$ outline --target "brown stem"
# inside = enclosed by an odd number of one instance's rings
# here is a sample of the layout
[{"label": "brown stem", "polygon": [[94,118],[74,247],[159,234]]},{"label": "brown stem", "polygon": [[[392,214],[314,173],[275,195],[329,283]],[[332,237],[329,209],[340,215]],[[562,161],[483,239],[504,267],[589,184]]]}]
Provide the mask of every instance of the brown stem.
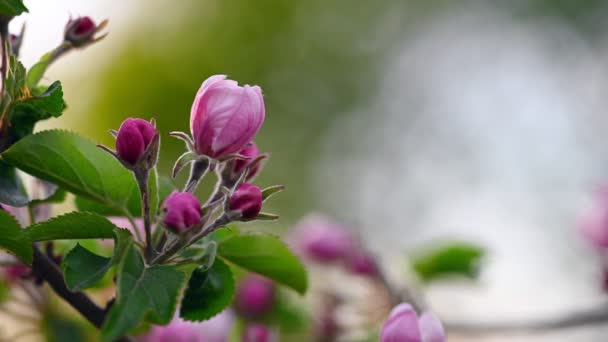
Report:
[{"label": "brown stem", "polygon": [[[63,275],[58,266],[45,254],[35,245],[33,247],[34,252],[33,257],[32,271],[38,276],[46,281],[58,296],[62,298],[75,309],[80,313],[92,324],[97,328],[101,328],[106,316],[106,311],[101,308],[97,305],[85,294],[81,292],[73,292],[68,289],[65,283]],[[117,341],[125,342],[130,341],[129,337],[123,337]]]}]

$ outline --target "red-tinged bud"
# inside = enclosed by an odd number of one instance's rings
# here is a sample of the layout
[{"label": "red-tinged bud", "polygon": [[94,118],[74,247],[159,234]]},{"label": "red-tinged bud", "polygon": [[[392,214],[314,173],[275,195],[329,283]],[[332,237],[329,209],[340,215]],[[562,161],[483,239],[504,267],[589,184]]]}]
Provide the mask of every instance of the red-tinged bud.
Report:
[{"label": "red-tinged bud", "polygon": [[[246,160],[236,159],[232,166],[232,170],[234,174],[241,174],[260,154],[259,150],[257,146],[254,142],[250,142],[245,148],[237,153],[251,159]],[[247,180],[253,179],[257,174],[260,168],[259,162],[250,170],[248,175]]]},{"label": "red-tinged bud", "polygon": [[266,326],[259,324],[252,323],[247,326],[244,331],[242,337],[242,342],[273,342],[277,340],[275,334]]},{"label": "red-tinged bud", "polygon": [[94,21],[88,16],[80,17],[74,19],[70,19],[66,25],[64,32],[64,40],[70,43],[76,47],[81,47],[95,40],[94,34],[98,31],[98,27]]},{"label": "red-tinged bud", "polygon": [[197,198],[190,193],[184,192],[174,192],[166,198],[162,206],[164,213],[163,224],[169,229],[177,233],[182,233],[189,230],[201,222],[201,205]]},{"label": "red-tinged bud", "polygon": [[237,213],[240,219],[248,220],[255,219],[261,211],[263,199],[261,189],[256,185],[248,183],[244,183],[239,185],[230,197],[229,206],[230,211]]},{"label": "red-tinged bud", "polygon": [[274,303],[275,295],[275,287],[273,282],[266,278],[256,275],[250,275],[243,279],[239,284],[235,298],[235,304],[238,311],[241,314],[248,317],[259,317],[271,311]]},{"label": "red-tinged bud", "polygon": [[378,275],[378,266],[375,258],[371,255],[362,251],[357,251],[348,257],[346,261],[346,266],[348,271],[356,275],[374,277]]},{"label": "red-tinged bud", "polygon": [[22,279],[26,277],[31,274],[31,268],[23,264],[15,264],[17,265],[13,265],[5,267],[4,275],[6,279],[9,283],[13,283]]},{"label": "red-tinged bud", "polygon": [[116,146],[117,154],[123,162],[131,166],[134,166],[139,163],[150,145],[153,141],[156,134],[158,133],[155,127],[148,121],[138,118],[128,118],[120,126],[116,139]]}]

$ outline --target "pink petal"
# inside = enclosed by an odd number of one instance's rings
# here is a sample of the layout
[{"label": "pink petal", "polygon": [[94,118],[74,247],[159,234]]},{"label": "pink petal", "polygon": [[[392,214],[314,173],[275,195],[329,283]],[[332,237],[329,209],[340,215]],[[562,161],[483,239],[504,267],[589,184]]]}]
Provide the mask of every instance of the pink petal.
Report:
[{"label": "pink petal", "polygon": [[440,320],[433,314],[429,312],[426,312],[421,315],[419,322],[421,332],[422,336],[422,342],[446,342],[445,332],[442,324]]}]

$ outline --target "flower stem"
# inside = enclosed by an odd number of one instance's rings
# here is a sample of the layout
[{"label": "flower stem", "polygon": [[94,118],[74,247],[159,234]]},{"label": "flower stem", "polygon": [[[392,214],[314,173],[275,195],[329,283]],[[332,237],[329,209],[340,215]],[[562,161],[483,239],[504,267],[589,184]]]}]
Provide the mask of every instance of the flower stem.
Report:
[{"label": "flower stem", "polygon": [[151,228],[150,206],[149,199],[148,182],[149,178],[149,170],[145,169],[147,170],[137,171],[134,172],[138,185],[140,189],[141,197],[142,214],[144,222],[145,240],[145,256],[148,261],[155,257],[155,251],[153,247],[153,243],[152,239]]}]

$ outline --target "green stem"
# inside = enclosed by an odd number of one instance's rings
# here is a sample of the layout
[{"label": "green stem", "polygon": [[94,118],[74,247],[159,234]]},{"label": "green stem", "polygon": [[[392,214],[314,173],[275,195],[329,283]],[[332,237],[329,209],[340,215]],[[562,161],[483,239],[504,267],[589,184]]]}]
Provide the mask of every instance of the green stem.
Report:
[{"label": "green stem", "polygon": [[148,187],[149,173],[148,169],[141,171],[134,171],[135,175],[138,185],[140,189],[141,197],[142,214],[144,222],[145,240],[145,256],[147,261],[149,261],[155,257],[155,251],[153,247],[153,243],[151,229],[151,220],[150,211],[149,194]]}]

